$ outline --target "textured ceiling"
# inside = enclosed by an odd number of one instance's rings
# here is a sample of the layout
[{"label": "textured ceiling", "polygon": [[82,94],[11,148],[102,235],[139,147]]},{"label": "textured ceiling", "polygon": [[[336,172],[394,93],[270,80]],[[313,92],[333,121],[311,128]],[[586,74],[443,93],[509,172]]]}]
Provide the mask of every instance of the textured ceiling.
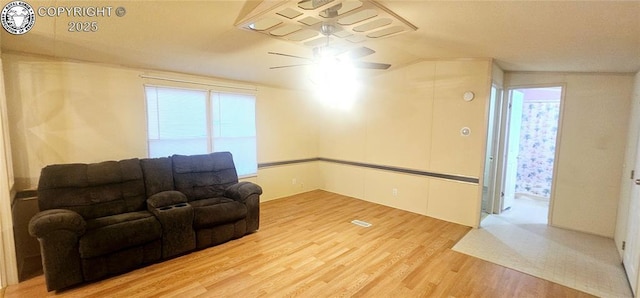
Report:
[{"label": "textured ceiling", "polygon": [[[296,64],[296,58],[268,55],[269,50],[306,57],[313,55],[309,47],[236,27],[243,20],[278,1],[28,1],[37,11],[40,7],[111,6],[114,10],[110,17],[37,16],[34,28],[25,35],[12,35],[2,30],[1,43],[3,52],[18,52],[149,69],[164,70],[237,80],[280,87],[297,88],[305,84],[304,67],[269,70],[270,66]],[[385,38],[365,41],[360,44],[375,50],[375,54],[364,57],[364,61],[389,63],[393,65],[388,71],[425,59],[493,57],[503,69],[513,71],[629,72],[640,71],[640,1],[378,1],[419,29]],[[95,21],[98,27],[96,32],[69,32],[69,23],[79,21]],[[115,15],[115,7],[125,7],[126,15],[119,17]],[[382,70],[365,70],[362,76],[377,75]]]}]

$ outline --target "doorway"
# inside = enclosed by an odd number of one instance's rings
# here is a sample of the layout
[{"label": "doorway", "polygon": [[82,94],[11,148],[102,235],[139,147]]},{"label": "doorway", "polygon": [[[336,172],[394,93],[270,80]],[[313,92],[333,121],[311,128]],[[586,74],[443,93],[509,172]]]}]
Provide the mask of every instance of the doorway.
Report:
[{"label": "doorway", "polygon": [[505,160],[503,174],[500,212],[509,211],[536,223],[549,223],[549,207],[552,199],[555,168],[557,142],[563,87],[559,86],[546,87],[516,88],[509,89],[509,105],[507,109],[508,120],[505,127]]}]

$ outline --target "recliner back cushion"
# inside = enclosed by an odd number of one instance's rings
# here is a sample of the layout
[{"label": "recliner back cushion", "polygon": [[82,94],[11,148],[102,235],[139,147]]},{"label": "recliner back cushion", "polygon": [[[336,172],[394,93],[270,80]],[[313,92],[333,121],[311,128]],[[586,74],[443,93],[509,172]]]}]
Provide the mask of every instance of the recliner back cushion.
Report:
[{"label": "recliner back cushion", "polygon": [[147,196],[148,197],[161,192],[174,190],[172,159],[168,157],[163,157],[161,158],[149,158],[140,160],[141,167],[143,172]]},{"label": "recliner back cushion", "polygon": [[119,161],[109,161],[91,164],[73,164],[49,165],[42,169],[38,189],[38,199],[40,210],[56,209],[57,208],[73,210],[88,219],[141,210],[146,210],[145,199],[145,187],[141,168],[138,158]]},{"label": "recliner back cushion", "polygon": [[238,179],[237,174],[231,153],[227,152],[217,152],[209,154],[187,156],[181,155],[172,155],[175,189],[185,194],[190,201],[224,196],[225,190],[228,186],[238,183]]}]

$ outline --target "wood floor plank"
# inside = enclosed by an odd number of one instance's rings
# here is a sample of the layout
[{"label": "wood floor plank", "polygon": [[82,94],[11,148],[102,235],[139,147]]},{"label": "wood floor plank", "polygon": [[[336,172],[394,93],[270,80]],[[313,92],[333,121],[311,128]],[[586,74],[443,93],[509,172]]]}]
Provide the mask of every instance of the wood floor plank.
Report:
[{"label": "wood floor plank", "polygon": [[[43,297],[55,295],[65,297],[346,297],[593,297],[584,293],[453,251],[451,247],[468,232],[470,228],[424,216],[323,191],[313,191],[307,193],[262,203],[260,231],[224,244],[169,260],[101,281],[86,284],[60,292],[47,292],[41,275],[5,289],[5,297]],[[350,223],[356,219],[371,223],[371,227],[362,227]]]}]

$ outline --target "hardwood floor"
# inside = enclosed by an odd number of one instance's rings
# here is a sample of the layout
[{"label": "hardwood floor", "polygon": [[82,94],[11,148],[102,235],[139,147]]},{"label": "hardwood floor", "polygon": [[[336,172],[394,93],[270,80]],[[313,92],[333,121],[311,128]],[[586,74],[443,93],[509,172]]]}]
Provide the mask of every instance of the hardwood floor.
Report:
[{"label": "hardwood floor", "polygon": [[[65,297],[156,297],[160,296],[199,297],[324,297],[330,296],[393,297],[441,296],[454,297],[592,297],[587,294],[453,251],[451,247],[471,228],[323,191],[312,192],[261,203],[261,226],[258,232],[230,242],[94,283],[86,284],[56,294]],[[54,296],[55,292],[46,292],[43,276],[39,276],[6,289],[5,297],[31,297]],[[367,228],[351,224],[355,218],[373,224]]]}]

